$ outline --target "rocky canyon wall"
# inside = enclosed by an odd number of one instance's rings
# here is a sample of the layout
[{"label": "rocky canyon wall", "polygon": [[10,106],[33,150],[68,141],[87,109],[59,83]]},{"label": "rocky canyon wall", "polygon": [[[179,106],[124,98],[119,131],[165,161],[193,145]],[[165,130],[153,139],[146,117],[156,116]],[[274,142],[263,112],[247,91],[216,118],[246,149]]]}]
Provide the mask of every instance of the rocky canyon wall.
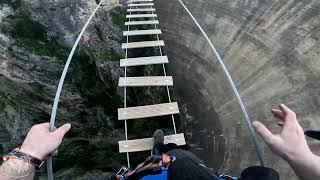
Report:
[{"label": "rocky canyon wall", "polygon": [[[83,1],[79,0],[69,1],[34,1],[11,0],[7,1],[0,1],[0,130],[1,154],[19,146],[29,128],[34,124],[48,122],[55,93],[60,76],[70,49],[85,22],[97,5],[97,1]],[[54,159],[54,168],[57,179],[79,178],[88,179],[96,177],[107,177],[108,173],[101,172],[109,172],[121,165],[123,158],[118,154],[117,141],[122,138],[123,132],[121,124],[117,123],[116,118],[117,109],[122,103],[122,99],[116,85],[120,72],[118,61],[123,55],[121,49],[123,21],[125,21],[123,8],[119,7],[117,1],[106,1],[98,12],[85,34],[76,53],[67,76],[60,102],[57,120],[57,126],[67,122],[72,123],[73,127],[71,131],[67,136],[60,150],[60,155]],[[45,177],[45,167],[38,176]],[[90,153],[99,155],[99,159]]]}]

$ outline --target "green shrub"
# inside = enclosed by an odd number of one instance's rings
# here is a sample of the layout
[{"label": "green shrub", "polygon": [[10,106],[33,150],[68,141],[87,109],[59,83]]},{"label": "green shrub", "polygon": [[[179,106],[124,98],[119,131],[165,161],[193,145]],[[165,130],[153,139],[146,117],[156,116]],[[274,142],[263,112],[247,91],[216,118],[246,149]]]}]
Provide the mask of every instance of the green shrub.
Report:
[{"label": "green shrub", "polygon": [[12,22],[12,26],[5,28],[4,32],[15,38],[17,43],[15,44],[19,47],[33,54],[44,56],[56,57],[64,62],[68,55],[68,49],[65,47],[60,45],[54,40],[47,40],[47,27],[31,19],[25,14],[21,14],[17,16],[11,16],[10,21]]},{"label": "green shrub", "polygon": [[4,5],[5,4],[13,8],[14,9],[16,9],[20,7],[21,5],[21,0],[0,0],[0,5]]},{"label": "green shrub", "polygon": [[55,42],[44,42],[39,40],[33,39],[22,39],[17,41],[17,46],[24,49],[29,52],[39,55],[44,56],[56,57],[64,62],[67,58],[68,54],[68,52],[67,48],[64,47]]},{"label": "green shrub", "polygon": [[105,51],[105,53],[103,55],[104,60],[111,61],[118,61],[122,58],[124,58],[113,49],[112,49]]},{"label": "green shrub", "polygon": [[12,17],[13,21],[13,23],[12,27],[9,31],[9,34],[15,38],[27,38],[41,40],[46,40],[46,38],[47,28],[41,24],[27,17],[27,18],[22,15],[17,17]]},{"label": "green shrub", "polygon": [[110,12],[111,19],[112,23],[120,28],[120,29],[125,30],[126,28],[125,24],[126,18],[126,13],[125,9],[120,8],[116,8]]}]

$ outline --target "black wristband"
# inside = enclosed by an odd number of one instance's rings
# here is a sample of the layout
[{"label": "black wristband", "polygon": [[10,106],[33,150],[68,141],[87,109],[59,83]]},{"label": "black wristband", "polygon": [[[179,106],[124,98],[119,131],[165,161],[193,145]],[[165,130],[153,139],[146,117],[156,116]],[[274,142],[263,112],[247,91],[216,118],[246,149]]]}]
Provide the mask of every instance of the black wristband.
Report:
[{"label": "black wristband", "polygon": [[21,151],[18,149],[14,149],[12,152],[8,153],[6,157],[9,157],[10,160],[10,157],[16,157],[16,159],[20,159],[35,166],[35,167],[38,171],[43,164],[45,162],[41,160],[25,153]]}]

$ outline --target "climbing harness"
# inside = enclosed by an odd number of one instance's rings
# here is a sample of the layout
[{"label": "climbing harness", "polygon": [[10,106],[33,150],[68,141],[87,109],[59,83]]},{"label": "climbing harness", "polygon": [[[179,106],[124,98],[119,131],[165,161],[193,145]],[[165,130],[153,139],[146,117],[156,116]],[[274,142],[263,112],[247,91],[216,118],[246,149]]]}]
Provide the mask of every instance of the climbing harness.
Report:
[{"label": "climbing harness", "polygon": [[161,155],[153,155],[149,157],[142,163],[137,166],[135,170],[130,170],[126,167],[122,167],[116,174],[113,178],[114,179],[126,180],[127,179],[141,179],[145,180],[150,179],[154,179],[166,177],[168,168],[169,168],[170,164],[176,160],[177,159],[173,156],[169,156],[165,154]]},{"label": "climbing harness", "polygon": [[232,176],[225,174],[219,174],[218,176],[220,180],[238,180],[238,178],[234,176]]},{"label": "climbing harness", "polygon": [[123,177],[125,177],[123,176],[129,172],[129,169],[128,168],[123,166],[124,167],[120,167],[122,168],[114,175],[117,176],[118,176],[122,178]]}]

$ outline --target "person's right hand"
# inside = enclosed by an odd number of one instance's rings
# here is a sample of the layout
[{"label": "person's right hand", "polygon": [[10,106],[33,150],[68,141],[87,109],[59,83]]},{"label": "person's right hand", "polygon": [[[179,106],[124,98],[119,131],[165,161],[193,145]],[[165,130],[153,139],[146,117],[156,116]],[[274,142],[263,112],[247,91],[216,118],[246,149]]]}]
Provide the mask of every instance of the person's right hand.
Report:
[{"label": "person's right hand", "polygon": [[300,160],[305,157],[312,154],[310,149],[305,138],[304,132],[298,121],[294,112],[285,105],[281,104],[279,109],[272,109],[272,114],[273,112],[274,117],[281,121],[277,123],[281,128],[280,134],[274,134],[269,131],[263,124],[257,121],[253,122],[253,126],[257,132],[263,139],[265,142],[274,153],[278,155],[284,159],[288,161]]},{"label": "person's right hand", "polygon": [[58,148],[62,142],[64,135],[70,130],[71,126],[69,123],[62,126],[56,129],[55,131],[51,132],[49,130],[49,123],[44,123],[42,124],[38,124],[33,126],[28,133],[22,145],[20,150],[25,153],[41,160],[43,160],[49,155],[55,152]]}]

